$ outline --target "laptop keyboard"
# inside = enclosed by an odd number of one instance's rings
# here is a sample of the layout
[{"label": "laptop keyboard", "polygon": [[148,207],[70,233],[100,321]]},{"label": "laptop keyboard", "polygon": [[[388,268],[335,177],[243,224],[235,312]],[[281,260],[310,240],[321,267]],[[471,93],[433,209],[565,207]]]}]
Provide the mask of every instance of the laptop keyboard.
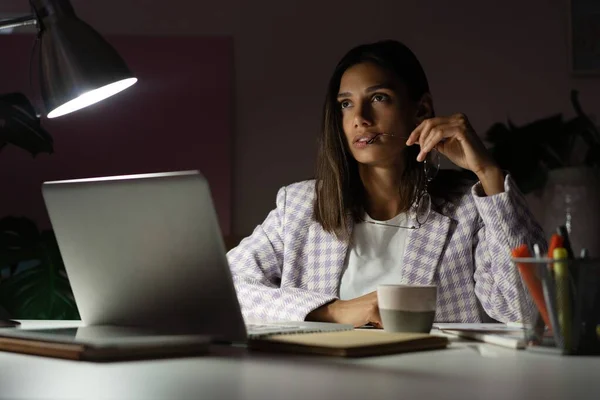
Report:
[{"label": "laptop keyboard", "polygon": [[263,332],[276,330],[279,331],[300,330],[306,328],[296,325],[287,325],[265,324],[247,324],[246,329],[254,333],[258,333]]},{"label": "laptop keyboard", "polygon": [[293,334],[300,333],[304,334],[309,333],[326,332],[348,330],[353,329],[352,325],[340,325],[332,324],[329,326],[322,324],[307,325],[302,323],[298,324],[274,323],[247,323],[246,325],[248,336],[251,339],[264,337],[274,335]]}]

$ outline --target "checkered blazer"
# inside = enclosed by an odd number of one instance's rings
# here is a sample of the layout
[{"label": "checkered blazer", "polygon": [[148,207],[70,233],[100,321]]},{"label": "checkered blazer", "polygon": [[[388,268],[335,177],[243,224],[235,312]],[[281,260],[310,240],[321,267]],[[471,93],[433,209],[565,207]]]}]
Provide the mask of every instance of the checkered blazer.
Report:
[{"label": "checkered blazer", "polygon": [[[545,245],[543,232],[530,213],[524,198],[511,178],[506,176],[504,193],[485,197],[480,183],[466,189],[463,195],[442,206],[438,212],[432,210],[429,220],[418,229],[409,230],[402,264],[398,268],[398,284],[438,284],[436,322],[480,322],[482,318],[481,306],[490,317],[503,322],[520,321],[522,313],[519,304],[523,288],[517,271],[511,262],[510,249],[524,243]],[[346,255],[348,243],[325,231],[314,219],[315,180],[296,183],[280,189],[277,195],[276,208],[270,212],[265,221],[227,255],[244,317],[248,320],[272,321],[279,320],[304,320],[309,312],[337,298]]]}]

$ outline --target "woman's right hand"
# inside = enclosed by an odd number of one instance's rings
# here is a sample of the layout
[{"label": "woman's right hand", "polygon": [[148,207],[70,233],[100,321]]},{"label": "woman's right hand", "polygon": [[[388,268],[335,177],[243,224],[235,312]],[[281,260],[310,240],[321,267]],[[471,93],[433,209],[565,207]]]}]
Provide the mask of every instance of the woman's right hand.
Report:
[{"label": "woman's right hand", "polygon": [[314,310],[306,316],[306,321],[330,322],[348,324],[359,327],[369,324],[377,328],[382,328],[382,325],[379,311],[377,297],[377,292],[372,292],[363,296],[350,300],[336,300],[330,303],[324,305]]}]

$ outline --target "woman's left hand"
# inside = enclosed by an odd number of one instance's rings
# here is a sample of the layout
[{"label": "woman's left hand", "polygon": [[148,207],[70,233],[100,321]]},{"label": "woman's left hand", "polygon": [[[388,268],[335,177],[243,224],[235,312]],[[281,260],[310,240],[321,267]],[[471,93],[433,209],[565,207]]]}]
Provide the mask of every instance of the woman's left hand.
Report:
[{"label": "woman's left hand", "polygon": [[447,117],[438,117],[426,119],[412,132],[406,143],[409,146],[417,144],[421,147],[417,159],[419,161],[424,161],[428,153],[434,148],[459,167],[470,170],[479,177],[487,194],[490,195],[503,191],[502,179],[498,180],[502,175],[501,170],[484,145],[482,141],[473,129],[465,115],[460,113]]}]

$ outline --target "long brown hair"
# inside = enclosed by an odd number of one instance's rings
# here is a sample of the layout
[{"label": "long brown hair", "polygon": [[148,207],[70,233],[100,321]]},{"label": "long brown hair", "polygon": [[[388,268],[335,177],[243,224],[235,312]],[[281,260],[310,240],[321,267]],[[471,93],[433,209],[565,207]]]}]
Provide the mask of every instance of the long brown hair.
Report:
[{"label": "long brown hair", "polygon": [[[343,132],[341,111],[337,99],[341,78],[345,71],[352,66],[360,63],[371,62],[387,70],[397,77],[406,85],[410,99],[417,102],[425,93],[429,93],[429,85],[424,71],[420,63],[409,48],[397,41],[387,40],[356,47],[350,50],[337,65],[329,82],[323,112],[321,134],[319,139],[316,169],[316,200],[314,206],[315,218],[327,232],[335,233],[339,238],[347,238],[350,231],[350,220],[356,223],[360,221],[365,209],[366,194],[358,170],[358,164],[350,152]],[[400,189],[402,211],[408,211],[417,200],[425,183],[425,176],[422,164],[416,161],[419,150],[417,145],[404,148],[404,165]]]}]

